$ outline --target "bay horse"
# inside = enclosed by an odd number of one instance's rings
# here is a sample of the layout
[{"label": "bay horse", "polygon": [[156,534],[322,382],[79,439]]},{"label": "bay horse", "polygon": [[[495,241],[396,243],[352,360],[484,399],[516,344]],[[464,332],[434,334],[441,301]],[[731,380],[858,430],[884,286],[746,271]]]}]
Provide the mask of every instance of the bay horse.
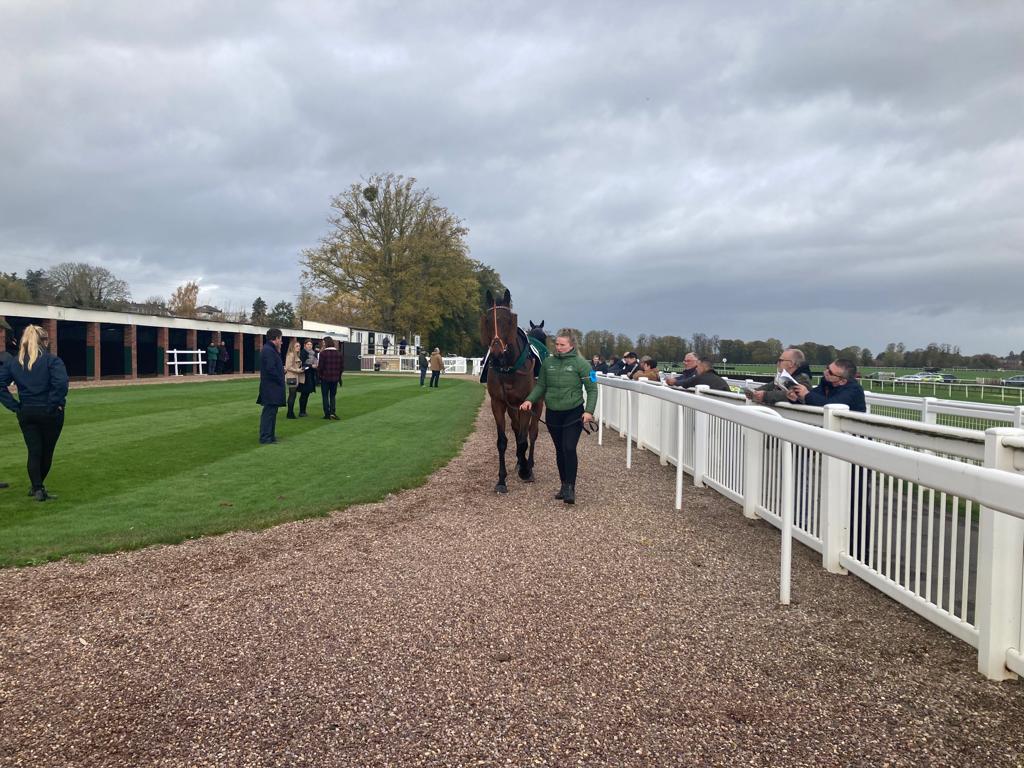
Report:
[{"label": "bay horse", "polygon": [[520,411],[520,407],[534,386],[536,360],[530,353],[529,344],[519,331],[517,315],[512,311],[510,293],[507,289],[502,298],[497,300],[489,289],[486,294],[487,311],[480,317],[480,342],[489,349],[487,385],[497,432],[497,446],[499,457],[499,477],[494,491],[507,494],[505,453],[508,442],[505,429],[505,420],[507,414],[516,440],[517,473],[523,482],[533,482],[534,450],[543,409],[543,401],[539,401],[531,411]]}]

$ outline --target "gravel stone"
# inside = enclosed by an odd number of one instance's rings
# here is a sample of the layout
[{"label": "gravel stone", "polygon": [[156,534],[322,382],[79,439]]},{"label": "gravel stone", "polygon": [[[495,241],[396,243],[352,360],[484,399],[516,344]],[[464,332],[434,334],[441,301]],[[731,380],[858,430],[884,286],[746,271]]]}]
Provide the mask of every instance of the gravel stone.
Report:
[{"label": "gravel stone", "polygon": [[558,485],[548,436],[540,435],[535,485],[510,478],[509,495],[497,497],[493,422],[486,406],[461,455],[418,488],[323,518],[126,553],[0,572],[0,765],[5,766],[886,766],[1020,766],[1024,728],[1024,689],[1019,682],[992,683],[977,674],[975,651],[852,577],[827,574],[816,554],[797,544],[793,557],[794,606],[778,606],[778,532],[767,523],[748,524],[738,507],[710,490],[685,487],[683,511],[674,510],[674,471],[643,450],[634,453],[634,470],[624,468],[624,442],[610,432],[600,448],[595,435],[582,438],[578,503],[572,508],[551,498]]}]

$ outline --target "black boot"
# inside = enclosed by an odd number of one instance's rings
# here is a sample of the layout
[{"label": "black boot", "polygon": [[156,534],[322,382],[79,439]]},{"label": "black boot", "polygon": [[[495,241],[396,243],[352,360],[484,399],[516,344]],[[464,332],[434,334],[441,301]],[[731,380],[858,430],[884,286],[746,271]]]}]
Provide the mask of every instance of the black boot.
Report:
[{"label": "black boot", "polygon": [[575,493],[574,484],[570,484],[566,483],[564,487],[563,494],[563,502],[566,504],[575,504]]},{"label": "black boot", "polygon": [[287,414],[286,418],[289,419],[295,419],[297,418],[294,412],[290,410]]},{"label": "black boot", "polygon": [[564,500],[566,491],[567,485],[566,483],[562,483],[559,491],[555,494],[554,498],[557,500]]}]

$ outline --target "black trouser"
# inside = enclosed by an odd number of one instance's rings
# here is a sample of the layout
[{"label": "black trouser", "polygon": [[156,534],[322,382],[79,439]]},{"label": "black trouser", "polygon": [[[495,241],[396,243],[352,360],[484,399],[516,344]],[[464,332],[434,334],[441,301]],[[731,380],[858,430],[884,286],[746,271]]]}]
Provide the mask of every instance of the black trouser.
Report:
[{"label": "black trouser", "polygon": [[334,382],[320,381],[323,408],[325,417],[336,414],[336,395],[339,382]]},{"label": "black trouser", "polygon": [[277,413],[279,406],[264,405],[262,410],[260,422],[260,444],[273,443],[276,439],[275,434]]},{"label": "black trouser", "polygon": [[63,427],[64,419],[63,411],[42,406],[22,406],[18,413],[18,419],[28,451],[27,469],[33,491],[43,487],[45,479],[51,467],[53,454]]},{"label": "black trouser", "polygon": [[437,370],[438,371],[431,371],[431,377],[429,387],[437,387],[439,386],[438,382],[441,371]]},{"label": "black trouser", "polygon": [[556,411],[548,409],[546,413],[546,421],[548,430],[553,440],[556,452],[556,459],[561,482],[575,485],[577,475],[578,463],[576,450],[582,431],[582,417],[584,410],[584,405],[580,405],[573,409],[565,411]]},{"label": "black trouser", "polygon": [[298,389],[298,385],[289,385],[288,390],[287,411],[288,417],[294,417],[294,405]]},{"label": "black trouser", "polygon": [[427,371],[425,368],[420,370],[420,386],[422,387],[424,384],[425,379]]}]

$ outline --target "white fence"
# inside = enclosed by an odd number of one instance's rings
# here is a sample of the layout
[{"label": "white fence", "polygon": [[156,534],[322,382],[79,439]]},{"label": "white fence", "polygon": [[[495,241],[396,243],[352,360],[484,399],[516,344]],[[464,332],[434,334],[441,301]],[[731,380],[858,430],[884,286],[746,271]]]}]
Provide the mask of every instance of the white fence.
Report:
[{"label": "white fence", "polygon": [[[921,397],[878,393],[866,391],[865,395],[868,411],[872,413],[928,423],[982,430],[995,426],[1009,426],[1024,429],[1024,406],[1005,405],[952,400],[944,400],[929,396]],[[726,379],[730,384],[742,388],[760,386],[760,383],[749,380]]]},{"label": "white fence", "polygon": [[205,358],[206,352],[203,350],[181,350],[174,349],[165,351],[168,368],[173,368],[173,375],[177,376],[180,375],[179,366],[188,368],[193,373],[203,374],[206,363]]},{"label": "white fence", "polygon": [[845,406],[768,408],[746,404],[742,395],[704,391],[690,394],[649,382],[599,376],[599,442],[610,426],[626,437],[626,465],[631,467],[633,446],[657,453],[663,464],[676,464],[676,509],[682,508],[684,472],[691,475],[695,485],[709,487],[742,505],[745,516],[763,518],[782,529],[780,599],[789,602],[791,542],[793,538],[822,554],[823,567],[836,574],[851,572],[907,607],[978,649],[979,671],[993,679],[1005,679],[1024,672],[1024,430],[1002,427],[983,432],[848,411]]},{"label": "white fence", "polygon": [[[373,371],[377,370],[378,363],[382,372],[401,373],[419,373],[418,356],[378,356],[364,355],[360,358],[362,371]],[[481,358],[469,358],[454,356],[442,357],[446,373],[453,374],[479,374]]]}]

